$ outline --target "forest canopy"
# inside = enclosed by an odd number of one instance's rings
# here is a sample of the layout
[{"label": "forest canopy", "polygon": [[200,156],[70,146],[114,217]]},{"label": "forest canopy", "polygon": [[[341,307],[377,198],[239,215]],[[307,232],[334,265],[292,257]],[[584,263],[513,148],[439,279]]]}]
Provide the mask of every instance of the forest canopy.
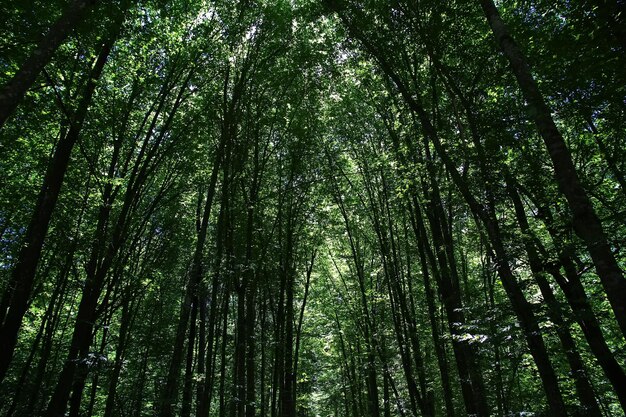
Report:
[{"label": "forest canopy", "polygon": [[0,164],[0,416],[205,417],[292,417],[623,416],[626,410],[626,22],[621,0],[390,0],[35,0],[0,2]]}]

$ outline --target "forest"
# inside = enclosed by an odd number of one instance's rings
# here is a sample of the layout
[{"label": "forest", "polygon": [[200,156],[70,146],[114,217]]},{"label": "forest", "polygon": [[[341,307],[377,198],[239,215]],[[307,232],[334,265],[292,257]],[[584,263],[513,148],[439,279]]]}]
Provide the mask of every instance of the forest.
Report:
[{"label": "forest", "polygon": [[623,0],[0,0],[0,173],[0,417],[511,417],[624,417],[626,410],[626,14]]}]

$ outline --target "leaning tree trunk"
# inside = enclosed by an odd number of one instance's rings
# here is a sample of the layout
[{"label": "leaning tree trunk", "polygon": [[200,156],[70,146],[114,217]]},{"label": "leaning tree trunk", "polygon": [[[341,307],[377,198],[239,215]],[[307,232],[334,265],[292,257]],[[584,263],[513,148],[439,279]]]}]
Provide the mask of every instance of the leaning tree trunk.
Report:
[{"label": "leaning tree trunk", "polygon": [[[145,141],[135,160],[117,220],[111,226],[111,236],[107,240],[107,233],[112,205],[116,195],[110,183],[105,186],[90,256],[85,268],[87,277],[82,292],[71,341],[69,351],[46,412],[46,416],[51,417],[64,416],[73,381],[85,371],[83,357],[90,347],[93,336],[93,328],[98,315],[98,302],[107,277],[113,263],[118,257],[119,250],[127,242],[130,222],[137,209],[146,187],[149,169],[155,169],[163,160],[163,155],[159,155],[158,151],[171,123],[182,97],[183,85],[168,117],[151,144]],[[167,190],[167,180],[160,187],[147,209],[145,215],[150,216]],[[117,159],[113,158],[110,164],[108,175],[110,179],[114,175]],[[154,131],[154,123],[148,131],[146,138],[151,138]],[[158,119],[158,111],[153,117]]]},{"label": "leaning tree trunk", "polygon": [[512,37],[492,0],[479,0],[495,37],[504,54],[508,59],[522,93],[528,104],[528,112],[533,119],[548,151],[559,188],[566,198],[573,216],[573,226],[576,233],[585,243],[607,296],[623,335],[626,335],[626,280],[613,254],[600,220],[579,178],[569,150],[561,133],[555,123],[549,107],[545,101],[532,74],[525,56]]},{"label": "leaning tree trunk", "polygon": [[[461,388],[467,413],[474,415],[489,416],[489,408],[485,394],[484,383],[478,369],[476,354],[471,345],[466,342],[462,342],[458,336],[459,326],[465,325],[466,321],[463,311],[458,274],[446,254],[444,248],[450,243],[444,234],[445,226],[445,218],[440,195],[438,189],[439,185],[435,182],[435,170],[430,167],[429,172],[431,187],[430,193],[425,186],[425,192],[430,202],[427,218],[429,219],[434,248],[441,248],[435,252],[439,266],[440,274],[438,283],[445,310],[450,332],[452,336],[452,345],[459,375]],[[428,155],[427,165],[431,165],[432,161]]]},{"label": "leaning tree trunk", "polygon": [[45,175],[42,188],[35,208],[27,230],[24,242],[11,276],[12,291],[7,292],[6,296],[10,297],[6,314],[0,328],[0,338],[3,342],[0,346],[0,382],[4,379],[13,355],[23,317],[26,312],[33,287],[36,272],[51,218],[58,199],[73,148],[80,135],[96,87],[116,37],[112,36],[103,46],[96,62],[89,75],[89,79],[73,120],[67,133],[58,143]]},{"label": "leaning tree trunk", "polygon": [[422,214],[416,197],[412,196],[412,205],[409,201],[410,218],[417,243],[426,301],[430,327],[442,385],[444,403],[447,417],[453,417],[455,412],[451,382],[444,342],[440,334],[438,321],[436,315],[436,299],[435,292],[431,283],[431,274],[428,267],[428,259],[433,269],[433,275],[437,276],[436,281],[439,281],[439,271],[436,264],[435,258],[427,238]]},{"label": "leaning tree trunk", "polygon": [[438,134],[421,102],[419,97],[412,93],[403,81],[382,52],[362,34],[356,26],[344,18],[349,29],[364,45],[368,51],[374,55],[385,73],[395,84],[408,106],[418,117],[423,134],[433,145],[437,153],[441,158],[453,181],[473,213],[480,221],[484,225],[494,249],[497,262],[497,268],[501,281],[516,314],[522,326],[530,352],[534,359],[539,372],[552,414],[556,416],[566,416],[567,414],[557,378],[553,368],[535,316],[519,285],[508,263],[508,254],[501,236],[497,219],[493,218],[493,211],[487,211],[475,198],[472,194],[465,179],[458,173],[456,166],[441,143]]},{"label": "leaning tree trunk", "polygon": [[[539,201],[535,200],[535,197],[526,192],[524,194],[531,199],[538,208],[542,219],[554,243],[555,247],[559,248],[557,252],[559,262],[546,266],[547,270],[553,277],[563,292],[570,306],[588,344],[590,349],[604,372],[620,402],[622,409],[626,412],[626,374],[607,343],[599,321],[594,312],[576,267],[567,249],[568,246],[560,237],[553,219],[548,209]],[[536,238],[535,243],[542,252],[547,252]],[[565,275],[561,274],[561,266]]]},{"label": "leaning tree trunk", "polygon": [[67,7],[59,18],[49,30],[29,57],[22,65],[18,71],[13,77],[0,91],[0,129],[18,105],[34,82],[39,74],[52,58],[57,49],[63,42],[74,28],[79,24],[85,14],[96,2],[96,0],[74,0]]},{"label": "leaning tree trunk", "polygon": [[507,190],[513,203],[518,223],[523,234],[523,239],[531,271],[541,291],[543,298],[547,305],[549,319],[556,325],[556,333],[560,340],[571,371],[570,373],[575,383],[576,393],[586,414],[591,417],[600,417],[602,414],[598,404],[587,372],[573,337],[562,314],[560,306],[545,276],[546,272],[534,242],[521,199],[515,187],[513,178],[507,173],[505,174]]}]

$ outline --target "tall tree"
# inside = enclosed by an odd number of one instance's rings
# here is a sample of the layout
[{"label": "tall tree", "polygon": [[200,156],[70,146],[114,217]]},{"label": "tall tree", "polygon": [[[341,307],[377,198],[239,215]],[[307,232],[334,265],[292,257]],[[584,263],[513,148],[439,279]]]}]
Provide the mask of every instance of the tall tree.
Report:
[{"label": "tall tree", "polygon": [[42,38],[37,46],[15,74],[3,87],[0,91],[0,130],[11,114],[17,107],[44,67],[52,58],[58,48],[82,20],[84,16],[93,6],[97,2],[94,0],[72,0],[67,6],[59,18]]}]

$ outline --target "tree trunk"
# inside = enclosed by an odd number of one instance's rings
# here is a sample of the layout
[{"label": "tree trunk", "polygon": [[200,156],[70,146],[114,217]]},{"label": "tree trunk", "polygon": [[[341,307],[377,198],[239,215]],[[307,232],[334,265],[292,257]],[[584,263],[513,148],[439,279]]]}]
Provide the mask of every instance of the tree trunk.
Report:
[{"label": "tree trunk", "polygon": [[58,143],[46,172],[38,200],[28,227],[23,245],[19,253],[17,261],[11,275],[12,291],[9,291],[10,300],[8,304],[9,308],[0,329],[0,339],[4,341],[0,346],[0,382],[4,379],[12,358],[16,346],[19,329],[28,307],[28,302],[33,288],[36,271],[41,255],[44,242],[52,215],[57,202],[74,145],[78,139],[100,76],[107,60],[115,38],[113,35],[103,46],[96,62],[89,75],[88,81],[68,132]]},{"label": "tree trunk", "polygon": [[452,345],[457,365],[466,411],[470,415],[489,416],[489,409],[485,395],[484,383],[480,374],[475,353],[469,344],[460,340],[460,327],[466,324],[461,297],[458,276],[455,268],[451,267],[445,248],[448,244],[444,236],[445,224],[441,224],[445,221],[440,195],[438,191],[438,184],[434,183],[434,170],[430,169],[431,191],[428,197],[431,203],[428,213],[432,237],[440,272],[438,284],[448,320],[448,326],[452,336]]},{"label": "tree trunk", "polygon": [[[424,136],[430,140],[451,176],[453,181],[473,213],[484,224],[495,251],[497,269],[506,292],[524,331],[527,342],[540,374],[548,400],[551,411],[555,416],[566,416],[565,406],[554,370],[550,362],[547,350],[542,338],[538,324],[530,306],[519,286],[507,260],[508,256],[501,236],[498,223],[478,202],[471,193],[465,181],[458,172],[456,166],[447,153],[440,141],[437,132],[431,122],[428,115],[416,97],[409,90],[380,52],[365,38],[358,36],[367,48],[379,61],[384,72],[391,78],[398,88],[402,96],[413,112],[418,116]],[[358,34],[353,25],[349,28]]]},{"label": "tree trunk", "polygon": [[520,228],[524,236],[523,238],[531,270],[548,308],[549,317],[556,327],[556,333],[560,340],[570,368],[570,373],[574,380],[577,395],[583,408],[584,414],[594,417],[601,417],[602,414],[594,394],[594,390],[588,378],[585,367],[574,340],[564,319],[558,302],[546,278],[542,262],[536,249],[533,244],[534,240],[531,236],[531,232],[521,200],[511,177],[505,173],[509,195],[513,203]]},{"label": "tree trunk", "polygon": [[188,334],[186,360],[184,377],[182,401],[180,415],[182,417],[190,417],[191,412],[193,381],[194,370],[193,372],[194,357],[197,323],[197,322],[199,296],[193,296],[191,314],[189,320],[189,329]]},{"label": "tree trunk", "polygon": [[122,314],[118,339],[113,366],[109,380],[109,386],[108,386],[104,412],[103,417],[112,417],[115,405],[117,387],[122,370],[126,347],[130,333],[131,321],[133,313],[129,295],[123,295],[124,298],[122,308]]},{"label": "tree trunk", "polygon": [[0,131],[11,114],[16,108],[36,79],[39,74],[52,58],[58,48],[72,31],[81,21],[85,14],[98,0],[72,0],[59,18],[48,31],[28,58],[13,77],[0,91]]},{"label": "tree trunk", "polygon": [[[448,364],[444,348],[444,342],[440,337],[439,327],[436,315],[436,310],[435,295],[431,283],[427,258],[432,266],[434,275],[439,276],[439,271],[436,264],[435,258],[427,238],[422,215],[417,198],[413,195],[412,200],[412,206],[409,202],[410,214],[410,218],[418,246],[418,250],[423,281],[430,326],[438,366],[442,383],[443,394],[446,412],[447,417],[453,417],[455,414],[453,399],[453,395],[448,368]],[[429,257],[425,256],[428,249]]]},{"label": "tree trunk", "polygon": [[533,119],[548,151],[559,188],[567,200],[572,214],[574,231],[585,242],[623,335],[626,337],[626,280],[612,252],[606,235],[590,199],[580,181],[569,150],[552,117],[550,109],[544,99],[532,74],[525,56],[512,37],[492,0],[479,0],[498,44],[509,61],[523,95],[528,104],[528,113]]},{"label": "tree trunk", "polygon": [[[528,193],[524,192],[529,198],[535,200],[543,221],[557,248],[558,263],[551,265],[546,265],[547,271],[553,276],[566,298],[583,333],[591,351],[603,370],[605,375],[610,382],[623,410],[626,411],[626,374],[609,347],[607,343],[600,324],[594,312],[579,275],[576,266],[567,252],[568,245],[560,238],[549,210]],[[536,244],[544,254],[545,250],[536,239]],[[560,273],[561,265],[566,276]]]},{"label": "tree trunk", "polygon": [[175,414],[173,409],[177,401],[178,381],[183,358],[184,344],[193,300],[198,300],[198,292],[203,273],[202,263],[209,219],[216,187],[217,179],[222,157],[222,152],[225,142],[223,139],[216,153],[209,184],[200,228],[198,232],[191,270],[179,316],[173,351],[165,387],[161,398],[160,417],[170,417]]}]

